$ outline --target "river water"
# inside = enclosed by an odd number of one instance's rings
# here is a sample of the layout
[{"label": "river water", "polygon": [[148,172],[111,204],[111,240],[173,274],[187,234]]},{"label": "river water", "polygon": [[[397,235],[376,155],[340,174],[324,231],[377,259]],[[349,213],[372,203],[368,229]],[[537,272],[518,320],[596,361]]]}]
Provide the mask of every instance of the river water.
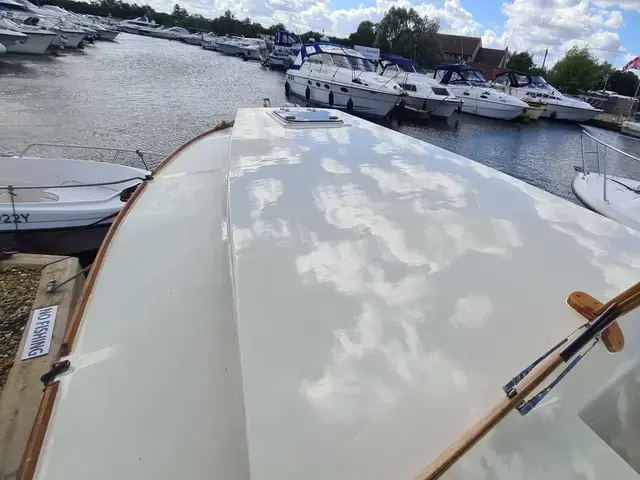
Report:
[{"label": "river water", "polygon": [[[168,153],[189,139],[223,120],[232,120],[238,107],[262,106],[264,98],[269,98],[274,106],[285,103],[282,73],[266,70],[254,62],[246,62],[182,43],[121,33],[117,42],[103,42],[56,57],[0,56],[0,155],[17,153],[29,143],[44,142],[91,145]],[[394,124],[390,127],[495,168],[566,199],[577,202],[571,191],[575,165],[581,165],[579,126],[543,120],[526,124],[500,121],[460,114],[456,120]],[[609,167],[617,173],[633,177],[638,167],[629,161],[616,157]],[[602,138],[637,153],[637,144],[605,131]]]}]

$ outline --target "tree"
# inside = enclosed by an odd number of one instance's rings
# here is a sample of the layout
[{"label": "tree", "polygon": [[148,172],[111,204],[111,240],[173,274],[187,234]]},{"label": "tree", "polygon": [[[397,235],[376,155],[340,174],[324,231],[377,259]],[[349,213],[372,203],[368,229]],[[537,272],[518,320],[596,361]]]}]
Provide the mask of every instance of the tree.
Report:
[{"label": "tree", "polygon": [[177,2],[174,6],[173,11],[171,15],[176,23],[177,24],[186,20],[189,15],[186,9],[181,7]]},{"label": "tree", "polygon": [[350,34],[348,39],[349,43],[354,45],[371,46],[375,44],[376,38],[376,25],[370,21],[366,20],[361,22],[357,28],[356,32]]},{"label": "tree", "polygon": [[376,30],[376,46],[383,51],[395,53],[412,59],[428,68],[434,67],[442,57],[442,49],[437,37],[439,26],[439,20],[421,16],[412,8],[408,9],[397,7],[392,7],[378,24]]},{"label": "tree", "polygon": [[553,67],[550,72],[549,77],[550,82],[558,88],[562,89],[568,93],[577,93],[580,91],[586,91],[594,87],[599,78],[601,67],[596,58],[591,52],[589,47],[583,47],[573,46]]},{"label": "tree", "polygon": [[517,52],[517,51],[510,55],[507,64],[507,68],[520,72],[524,73],[528,73],[534,66],[533,58],[531,53],[527,52]]}]

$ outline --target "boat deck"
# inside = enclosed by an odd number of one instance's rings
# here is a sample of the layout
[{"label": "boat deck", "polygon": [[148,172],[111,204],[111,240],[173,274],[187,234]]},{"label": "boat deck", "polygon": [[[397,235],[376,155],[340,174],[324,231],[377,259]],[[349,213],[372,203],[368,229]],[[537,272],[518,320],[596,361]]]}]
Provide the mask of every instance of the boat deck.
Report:
[{"label": "boat deck", "polygon": [[[336,111],[343,125],[281,125],[268,109],[240,109],[232,133],[208,134],[180,151],[143,190],[103,250],[92,273],[77,336],[71,341],[70,370],[58,376],[59,389],[37,467],[36,479],[110,479],[120,476],[143,479],[208,478],[267,480],[296,479],[412,479],[471,424],[503,398],[502,385],[582,322],[564,302],[570,292],[581,289],[604,301],[637,281],[639,236],[616,223],[458,155]],[[612,356],[598,346],[557,386],[543,404],[524,418],[515,412],[452,468],[446,479],[639,478],[637,462],[622,450],[634,445],[632,436],[608,426],[637,425],[636,409],[620,410],[616,399],[633,406],[640,394],[627,375],[640,364],[637,347]],[[640,315],[635,312],[621,322],[629,346],[640,341]],[[596,403],[603,422],[595,427],[590,413]]]}]

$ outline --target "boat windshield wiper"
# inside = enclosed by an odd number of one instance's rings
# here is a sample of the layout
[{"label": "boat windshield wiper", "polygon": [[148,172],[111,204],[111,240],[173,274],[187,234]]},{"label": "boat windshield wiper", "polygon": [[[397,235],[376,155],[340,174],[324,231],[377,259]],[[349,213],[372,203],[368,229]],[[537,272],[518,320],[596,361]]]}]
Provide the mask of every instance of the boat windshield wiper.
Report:
[{"label": "boat windshield wiper", "polygon": [[[603,305],[583,292],[574,292],[566,302],[589,321],[578,328],[506,383],[503,387],[506,396],[482,419],[469,429],[453,444],[448,448],[428,467],[413,480],[433,480],[439,478],[480,440],[513,410],[517,410],[522,415],[526,415],[536,407],[543,399],[579,362],[600,340],[610,352],[619,352],[624,344],[624,339],[616,320],[640,305],[640,282]],[[567,365],[561,373],[546,387],[542,389],[528,400],[526,398],[530,395],[559,368],[562,363]]]}]

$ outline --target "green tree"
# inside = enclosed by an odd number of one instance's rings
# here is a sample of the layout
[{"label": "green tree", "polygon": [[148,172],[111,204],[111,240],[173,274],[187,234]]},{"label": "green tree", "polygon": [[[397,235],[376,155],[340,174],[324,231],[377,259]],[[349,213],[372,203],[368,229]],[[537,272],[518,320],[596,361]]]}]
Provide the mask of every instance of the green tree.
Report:
[{"label": "green tree", "polygon": [[350,34],[348,38],[349,43],[354,45],[371,46],[375,44],[376,38],[376,26],[372,21],[366,20],[361,22],[357,28],[356,32]]},{"label": "green tree", "polygon": [[181,23],[189,17],[189,15],[186,9],[181,7],[177,2],[174,6],[171,16],[172,16],[176,24],[180,24]]},{"label": "green tree", "polygon": [[534,66],[533,58],[531,53],[527,52],[517,52],[517,51],[510,55],[507,64],[507,68],[520,72],[524,73],[528,73]]},{"label": "green tree", "polygon": [[558,88],[568,93],[578,93],[592,89],[599,79],[599,75],[602,70],[596,58],[591,52],[589,47],[582,47],[574,46],[566,52],[565,56],[554,65],[549,74],[549,82]]},{"label": "green tree", "polygon": [[412,8],[408,9],[397,7],[392,7],[378,24],[376,30],[376,44],[382,51],[395,53],[412,59],[428,68],[434,67],[442,57],[442,49],[437,37],[439,26],[439,20],[421,16]]}]

